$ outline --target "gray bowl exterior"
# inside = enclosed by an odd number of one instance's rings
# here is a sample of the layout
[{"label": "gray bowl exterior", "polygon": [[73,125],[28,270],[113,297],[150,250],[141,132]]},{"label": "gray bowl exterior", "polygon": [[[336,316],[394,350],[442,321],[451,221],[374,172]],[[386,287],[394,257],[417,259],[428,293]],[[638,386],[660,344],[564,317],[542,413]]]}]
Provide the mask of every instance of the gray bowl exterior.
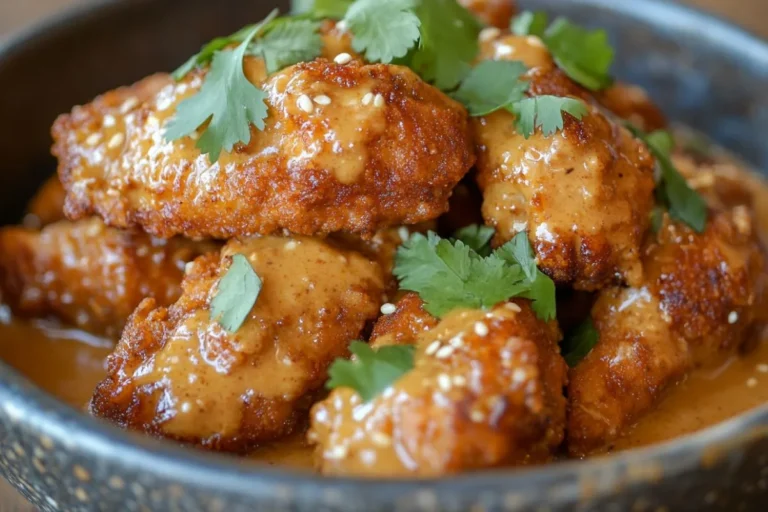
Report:
[{"label": "gray bowl exterior", "polygon": [[[699,433],[662,445],[582,462],[567,462],[530,470],[510,469],[435,480],[379,481],[322,478],[315,475],[260,466],[225,456],[201,453],[117,429],[56,401],[0,362],[0,472],[42,511],[71,510],[349,511],[518,510],[545,511],[768,511],[768,406]],[[171,69],[207,40],[261,18],[275,3],[249,0],[130,0],[102,3],[56,21],[0,48],[0,181],[0,220],[9,224],[18,219],[26,199],[53,169],[48,129],[56,115],[110,88],[131,82],[156,70]],[[669,2],[653,0],[532,0],[523,4],[558,12],[584,24],[608,28],[617,50],[616,74],[621,78],[645,86],[673,119],[699,129],[758,168],[768,169],[768,150],[763,131],[768,124],[768,46],[727,24]]]}]

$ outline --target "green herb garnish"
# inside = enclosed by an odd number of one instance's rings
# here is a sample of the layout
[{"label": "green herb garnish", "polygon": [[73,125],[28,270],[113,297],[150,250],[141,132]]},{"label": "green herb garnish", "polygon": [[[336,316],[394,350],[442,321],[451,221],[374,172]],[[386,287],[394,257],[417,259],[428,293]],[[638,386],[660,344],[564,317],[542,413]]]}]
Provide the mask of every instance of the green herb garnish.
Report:
[{"label": "green herb garnish", "polygon": [[236,332],[243,324],[257,300],[262,287],[262,281],[253,269],[247,258],[241,254],[234,254],[232,258],[231,265],[219,282],[214,296],[210,304],[210,317],[212,321],[217,321],[226,330],[231,333]]},{"label": "green herb garnish", "polygon": [[534,301],[534,308],[541,319],[548,320],[555,317],[554,284],[547,286],[544,282],[550,278],[542,274],[531,272],[532,250],[524,253],[518,248],[524,244],[529,249],[527,235],[523,233],[486,257],[482,256],[460,240],[451,241],[443,239],[431,232],[426,236],[416,233],[399,248],[396,256],[394,274],[399,280],[401,289],[417,292],[425,303],[425,310],[440,318],[455,308],[490,308],[513,297],[525,297]]},{"label": "green herb garnish", "polygon": [[572,23],[564,18],[558,18],[547,28],[548,19],[545,13],[524,12],[512,21],[511,30],[518,35],[534,35],[540,37],[548,48],[558,66],[572,79],[590,90],[597,91],[611,86],[613,82],[609,71],[614,58],[614,51],[609,43],[606,30],[588,30]]},{"label": "green herb garnish", "polygon": [[474,224],[461,228],[454,233],[453,238],[462,242],[481,256],[488,256],[491,252],[491,247],[490,243],[496,229],[488,226]]},{"label": "green herb garnish", "polygon": [[403,58],[419,39],[421,22],[414,12],[416,0],[358,0],[349,7],[344,18],[345,23],[354,36],[352,43],[353,48],[359,53],[364,53],[368,61],[375,62],[390,63],[396,58]]},{"label": "green herb garnish", "polygon": [[504,108],[516,116],[515,128],[527,139],[539,128],[545,136],[549,136],[562,129],[564,125],[563,113],[567,113],[579,120],[589,112],[586,106],[580,99],[553,96],[547,95],[528,98],[524,95],[529,87],[529,83],[521,77],[528,71],[522,62],[515,61],[484,61],[473,68],[453,95],[456,99],[464,104],[472,116],[482,116]]},{"label": "green herb garnish", "polygon": [[577,327],[567,336],[561,344],[561,352],[565,360],[569,367],[575,367],[585,358],[599,341],[599,333],[595,327],[591,318],[588,318]]},{"label": "green herb garnish", "polygon": [[329,379],[326,384],[326,389],[333,389],[341,387],[348,387],[357,392],[366,403],[385,390],[414,367],[414,357],[415,347],[411,345],[384,346],[375,351],[366,343],[359,341],[353,341],[350,345],[350,351],[356,356],[356,360],[337,359],[329,368]]}]

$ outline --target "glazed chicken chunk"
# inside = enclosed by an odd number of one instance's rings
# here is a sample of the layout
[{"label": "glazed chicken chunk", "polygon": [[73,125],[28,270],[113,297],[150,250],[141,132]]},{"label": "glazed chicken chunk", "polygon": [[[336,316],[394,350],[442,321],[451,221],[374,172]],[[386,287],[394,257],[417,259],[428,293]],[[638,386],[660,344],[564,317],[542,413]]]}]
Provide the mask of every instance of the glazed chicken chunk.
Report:
[{"label": "glazed chicken chunk", "polygon": [[[408,322],[401,318],[380,331],[375,347],[388,343],[407,342],[407,338],[415,334],[416,348],[415,367],[369,403],[364,403],[356,392],[348,388],[339,388],[313,407],[309,438],[316,446],[316,462],[321,472],[327,475],[355,475],[383,477],[445,475],[467,470],[548,461],[564,437],[566,368],[557,346],[559,332],[556,326],[543,323],[536,318],[526,300],[499,305],[490,312],[475,310],[454,310],[431,330],[424,331],[418,326],[422,321]],[[399,306],[401,311],[415,310],[414,297],[410,296]],[[415,309],[417,318],[425,319],[423,310]]]},{"label": "glazed chicken chunk", "polygon": [[[108,377],[98,385],[90,405],[91,411],[122,426],[214,450],[245,452],[264,442],[286,436],[306,420],[307,409],[327,378],[327,367],[335,358],[347,355],[349,341],[359,337],[368,322],[377,317],[385,283],[379,265],[353,251],[340,250],[318,239],[266,237],[239,242],[231,240],[220,253],[197,258],[187,271],[181,298],[169,308],[159,307],[153,299],[144,300],[130,320],[117,347],[108,360]],[[245,256],[263,283],[259,296],[244,323],[234,332],[226,331],[212,315],[210,304],[219,282],[237,253]]]},{"label": "glazed chicken chunk", "polygon": [[7,227],[0,229],[0,289],[3,301],[18,315],[26,317],[54,316],[69,324],[99,335],[118,336],[129,316],[143,299],[150,297],[163,305],[170,305],[179,297],[185,265],[198,256],[216,248],[213,244],[182,239],[161,240],[142,234],[131,234],[106,227],[100,219],[93,218],[76,222],[60,221],[37,231],[16,227]]},{"label": "glazed chicken chunk", "polygon": [[699,235],[685,225],[667,219],[659,233],[649,242],[644,259],[645,280],[642,286],[628,289],[613,288],[602,291],[591,313],[599,338],[597,346],[570,372],[568,436],[569,452],[576,457],[605,449],[657,403],[667,389],[695,367],[721,363],[743,344],[749,342],[766,320],[766,281],[764,255],[757,239],[750,210],[744,204],[712,212],[705,232]]},{"label": "glazed chicken chunk", "polygon": [[358,60],[342,65],[322,59],[289,67],[266,78],[262,60],[246,57],[244,68],[249,80],[264,90],[269,111],[264,132],[252,127],[251,142],[221,156],[215,164],[200,152],[191,136],[170,143],[162,135],[179,102],[198,91],[207,70],[194,71],[177,84],[164,75],[107,94],[61,118],[54,124],[54,154],[59,158],[59,173],[67,192],[66,213],[75,220],[96,213],[112,226],[123,228],[139,227],[154,235],[224,238],[272,233],[285,229],[297,234],[314,235],[343,231],[371,236],[377,229],[434,219],[447,209],[452,189],[475,162],[465,109],[403,66],[362,64]]},{"label": "glazed chicken chunk", "polygon": [[512,19],[515,14],[517,9],[515,0],[459,0],[459,3],[465,7],[486,24],[501,29],[505,29],[509,27]]},{"label": "glazed chicken chunk", "polygon": [[520,232],[526,231],[535,250],[539,267],[560,284],[569,284],[580,290],[595,290],[615,282],[637,283],[641,276],[641,243],[649,223],[649,215],[653,204],[654,162],[646,147],[627,130],[604,113],[588,92],[577,85],[558,69],[548,51],[537,37],[502,36],[482,43],[482,59],[521,60],[529,67],[530,96],[555,95],[581,98],[588,104],[589,112],[580,122],[566,113],[564,129],[548,137],[539,132],[526,139],[514,129],[514,115],[504,110],[473,119],[478,155],[478,182],[484,197],[482,212],[486,223],[496,228],[495,245],[502,245]]},{"label": "glazed chicken chunk", "polygon": [[27,207],[27,212],[22,223],[26,227],[32,229],[38,229],[49,224],[65,219],[64,212],[64,208],[66,193],[57,175],[55,175],[46,180],[29,203]]}]

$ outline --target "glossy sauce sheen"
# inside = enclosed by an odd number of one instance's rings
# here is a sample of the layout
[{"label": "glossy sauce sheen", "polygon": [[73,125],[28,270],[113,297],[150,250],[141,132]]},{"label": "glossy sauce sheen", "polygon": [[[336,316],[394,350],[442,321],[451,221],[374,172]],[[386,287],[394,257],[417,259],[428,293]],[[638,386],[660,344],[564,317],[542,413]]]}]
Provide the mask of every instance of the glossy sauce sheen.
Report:
[{"label": "glossy sauce sheen", "polygon": [[[615,443],[613,451],[628,449],[668,440],[710,426],[768,402],[768,344],[764,339],[751,353],[740,357],[734,356],[721,365],[695,370],[670,391],[654,412],[646,416],[626,435]],[[110,350],[106,341],[72,330],[62,329],[43,322],[30,322],[12,319],[4,309],[0,313],[0,358],[38,384],[42,388],[76,408],[83,408],[89,399],[95,386],[105,376],[104,361]],[[250,458],[261,463],[308,469],[313,465],[312,451],[301,433],[284,441],[266,446],[255,451]],[[764,241],[768,232],[768,190],[761,180],[746,173],[739,172],[739,178],[751,184],[756,196],[755,205],[758,212],[758,220]]]}]

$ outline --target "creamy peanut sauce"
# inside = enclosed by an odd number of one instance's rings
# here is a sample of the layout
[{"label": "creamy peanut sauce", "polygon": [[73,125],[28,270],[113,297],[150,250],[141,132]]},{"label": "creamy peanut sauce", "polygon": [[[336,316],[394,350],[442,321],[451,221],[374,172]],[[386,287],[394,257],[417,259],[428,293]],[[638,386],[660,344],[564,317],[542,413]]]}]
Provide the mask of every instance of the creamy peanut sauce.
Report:
[{"label": "creamy peanut sauce", "polygon": [[[768,342],[763,334],[762,339],[751,352],[740,356],[733,356],[719,365],[693,371],[680,383],[670,390],[654,411],[646,416],[629,432],[614,444],[615,451],[654,444],[697,431],[759,406],[768,403]],[[0,308],[0,358],[48,392],[75,408],[83,409],[90,398],[95,386],[105,376],[105,359],[111,350],[111,341],[99,338],[45,321],[28,321],[11,318],[6,308]],[[312,452],[303,433],[258,449],[250,456],[253,460],[266,464],[294,468],[310,469],[313,465]],[[764,240],[768,241],[768,187],[761,178],[744,171],[730,167],[722,169],[724,173],[736,174],[751,187],[756,197],[754,206],[758,212],[758,223]]]}]

